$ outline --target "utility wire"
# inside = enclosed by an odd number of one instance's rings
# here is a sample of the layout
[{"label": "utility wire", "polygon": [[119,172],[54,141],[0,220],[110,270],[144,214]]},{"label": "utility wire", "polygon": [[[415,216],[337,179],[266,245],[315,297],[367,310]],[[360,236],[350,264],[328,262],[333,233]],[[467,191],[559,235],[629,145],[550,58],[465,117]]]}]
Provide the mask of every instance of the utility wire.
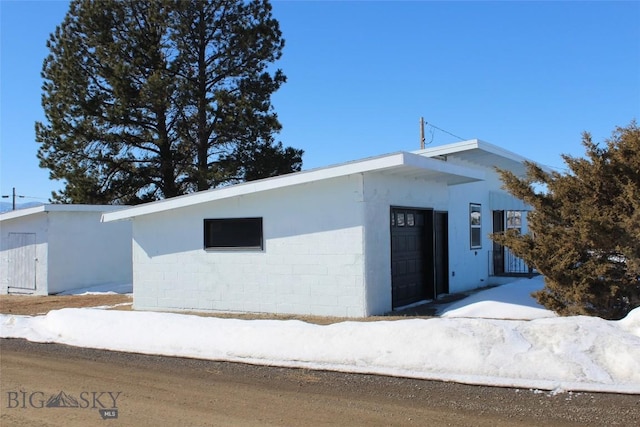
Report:
[{"label": "utility wire", "polygon": [[45,198],[29,196],[21,195],[17,194],[14,186],[12,189],[12,194],[8,195],[1,195],[2,198],[12,198],[12,210],[16,210],[16,199],[21,199],[25,198],[32,199],[38,199],[45,200]]},{"label": "utility wire", "polygon": [[24,196],[20,196],[22,197],[31,199],[48,200],[50,199],[46,197],[27,196],[26,195]]},{"label": "utility wire", "polygon": [[463,138],[445,130],[431,123],[425,121],[425,124],[434,128],[449,135],[459,139],[460,140],[465,140],[465,138]]}]

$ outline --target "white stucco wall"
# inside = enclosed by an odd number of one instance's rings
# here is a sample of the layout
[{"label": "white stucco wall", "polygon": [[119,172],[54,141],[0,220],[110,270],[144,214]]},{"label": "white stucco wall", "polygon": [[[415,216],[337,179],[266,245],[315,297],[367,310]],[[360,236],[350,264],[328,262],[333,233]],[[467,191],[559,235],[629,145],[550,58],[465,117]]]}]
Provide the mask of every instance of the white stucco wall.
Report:
[{"label": "white stucco wall", "polygon": [[[364,282],[362,175],[356,174],[200,204],[133,218],[134,308],[148,310],[199,310],[310,314],[356,317],[366,315]],[[243,217],[263,217],[264,249],[260,251],[215,251],[203,249],[203,220],[207,218],[238,218]]]},{"label": "white stucco wall", "polygon": [[68,212],[48,212],[49,219],[48,284],[48,292],[52,294],[68,290],[103,284],[121,284],[132,283],[131,223],[127,222],[100,223],[102,212]]},{"label": "white stucco wall", "polygon": [[[18,256],[13,250],[9,248],[9,233],[35,233],[35,259],[21,261],[29,264],[29,268],[33,268],[36,291],[32,292],[37,295],[47,295],[47,286],[48,228],[48,222],[46,214],[42,212],[29,216],[5,220],[0,223],[0,293],[5,294],[9,292],[9,286],[30,287],[31,279],[28,283],[16,284],[10,283],[9,275],[12,267],[9,263]],[[31,293],[28,289],[12,289],[12,291],[18,292]]]}]

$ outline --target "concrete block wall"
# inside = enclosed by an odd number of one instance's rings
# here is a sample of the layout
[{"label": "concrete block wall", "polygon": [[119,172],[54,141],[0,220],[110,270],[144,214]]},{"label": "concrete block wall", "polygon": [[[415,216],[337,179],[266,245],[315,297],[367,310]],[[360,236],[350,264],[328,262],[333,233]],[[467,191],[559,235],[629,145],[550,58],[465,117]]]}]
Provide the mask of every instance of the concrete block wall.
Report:
[{"label": "concrete block wall", "polygon": [[399,175],[392,175],[378,172],[365,175],[364,189],[366,204],[366,214],[367,218],[365,228],[367,261],[366,259],[367,303],[368,314],[380,314],[392,310],[391,265],[390,216],[391,207],[407,207],[440,210],[447,210],[449,194],[447,184]]},{"label": "concrete block wall", "polygon": [[[134,294],[134,308],[156,310],[234,311],[323,315],[357,317],[366,315],[364,297],[364,269],[362,211],[362,177],[358,174],[280,189],[276,193],[269,191],[226,199],[149,215],[133,220]],[[209,218],[238,218],[243,217],[263,217],[264,250],[251,251],[217,251],[203,249],[203,220]]]}]

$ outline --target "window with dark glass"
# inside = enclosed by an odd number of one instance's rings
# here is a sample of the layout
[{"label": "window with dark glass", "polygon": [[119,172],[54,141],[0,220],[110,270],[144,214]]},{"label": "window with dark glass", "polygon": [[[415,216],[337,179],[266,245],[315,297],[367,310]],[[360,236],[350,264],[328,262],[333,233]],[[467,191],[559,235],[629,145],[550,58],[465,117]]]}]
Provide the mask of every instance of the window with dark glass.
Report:
[{"label": "window with dark glass", "polygon": [[470,245],[471,249],[479,249],[482,247],[481,236],[481,205],[477,204],[470,204]]},{"label": "window with dark glass", "polygon": [[412,213],[407,213],[407,218],[406,216],[407,221],[407,225],[410,227],[412,227],[415,225],[415,221],[414,214]]},{"label": "window with dark glass", "polygon": [[405,225],[405,214],[403,213],[397,213],[397,226],[400,227],[404,227]]},{"label": "window with dark glass", "polygon": [[254,249],[261,250],[263,247],[263,225],[262,218],[226,218],[222,219],[204,219],[204,245],[205,249]]}]

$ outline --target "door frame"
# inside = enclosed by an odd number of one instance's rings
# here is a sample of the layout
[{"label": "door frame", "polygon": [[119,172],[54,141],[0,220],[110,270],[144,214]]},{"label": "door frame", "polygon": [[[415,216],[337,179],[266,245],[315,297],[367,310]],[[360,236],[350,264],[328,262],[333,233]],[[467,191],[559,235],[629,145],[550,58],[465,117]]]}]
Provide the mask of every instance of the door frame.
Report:
[{"label": "door frame", "polygon": [[434,245],[433,251],[434,265],[434,277],[435,299],[440,295],[449,293],[449,241],[448,236],[449,232],[448,219],[448,211],[434,211],[433,229],[434,239],[433,237]]},{"label": "door frame", "polygon": [[[501,275],[505,273],[505,247],[494,241],[493,246],[492,262],[493,268],[492,275]],[[506,230],[505,221],[505,210],[493,210],[492,213],[493,233],[502,233]]]},{"label": "door frame", "polygon": [[436,210],[432,208],[414,207],[391,205],[389,209],[389,215],[390,245],[389,249],[390,259],[390,273],[392,300],[392,310],[404,306],[397,304],[394,298],[394,282],[393,263],[394,259],[393,244],[395,222],[394,214],[402,210],[419,212],[424,214],[422,261],[424,265],[423,290],[424,300],[437,299],[438,295],[449,293],[449,247],[448,212]]}]

